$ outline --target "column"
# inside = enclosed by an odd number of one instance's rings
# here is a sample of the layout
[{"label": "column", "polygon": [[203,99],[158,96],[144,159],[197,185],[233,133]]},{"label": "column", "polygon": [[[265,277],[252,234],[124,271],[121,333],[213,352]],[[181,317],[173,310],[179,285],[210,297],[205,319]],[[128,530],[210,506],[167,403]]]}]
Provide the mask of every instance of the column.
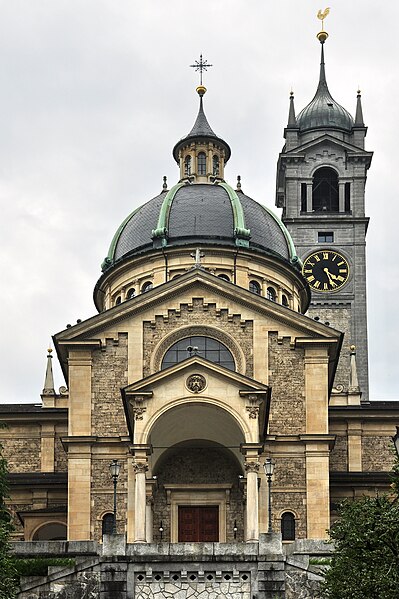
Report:
[{"label": "column", "polygon": [[312,212],[313,207],[312,206],[312,194],[313,188],[312,183],[307,183],[307,199],[306,197],[307,205],[307,212]]},{"label": "column", "polygon": [[339,212],[341,213],[345,212],[345,183],[341,182],[339,182]]},{"label": "column", "polygon": [[54,472],[55,454],[55,427],[53,423],[42,423],[41,428],[41,472]]},{"label": "column", "polygon": [[146,543],[146,472],[148,469],[148,464],[145,462],[135,462],[133,466],[135,473],[135,534],[134,543]]},{"label": "column", "polygon": [[254,462],[248,462],[245,463],[245,468],[247,475],[247,489],[246,522],[246,529],[247,531],[246,542],[258,542],[259,538],[259,521],[258,482],[258,474],[260,465],[258,461]]}]

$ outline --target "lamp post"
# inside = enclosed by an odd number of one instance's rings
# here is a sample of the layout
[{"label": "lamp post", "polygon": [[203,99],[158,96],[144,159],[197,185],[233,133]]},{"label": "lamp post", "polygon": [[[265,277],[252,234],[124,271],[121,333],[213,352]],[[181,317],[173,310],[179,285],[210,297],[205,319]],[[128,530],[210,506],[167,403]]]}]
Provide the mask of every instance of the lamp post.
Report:
[{"label": "lamp post", "polygon": [[272,478],[274,470],[275,464],[270,457],[265,460],[264,467],[265,474],[267,478],[268,488],[268,533],[272,533],[272,517],[271,498],[271,494]]},{"label": "lamp post", "polygon": [[396,427],[397,431],[396,433],[392,438],[393,442],[395,447],[398,458],[399,458],[399,426]]},{"label": "lamp post", "polygon": [[113,518],[113,527],[112,534],[116,534],[117,530],[116,525],[116,488],[121,466],[116,458],[110,463],[110,470],[113,482],[114,491]]}]

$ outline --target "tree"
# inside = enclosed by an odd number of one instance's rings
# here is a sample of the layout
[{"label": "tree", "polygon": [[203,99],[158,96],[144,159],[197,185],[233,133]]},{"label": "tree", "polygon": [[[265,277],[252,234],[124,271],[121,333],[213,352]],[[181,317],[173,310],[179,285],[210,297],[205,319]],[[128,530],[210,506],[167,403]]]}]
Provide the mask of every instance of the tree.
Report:
[{"label": "tree", "polygon": [[12,599],[16,596],[17,582],[17,575],[10,553],[10,534],[13,529],[9,512],[6,507],[5,500],[8,495],[7,472],[7,463],[2,454],[2,447],[0,444],[0,599]]},{"label": "tree", "polygon": [[339,518],[328,533],[336,548],[332,558],[330,568],[326,571],[323,590],[327,599],[391,599],[399,596],[399,461],[397,461],[394,470],[391,496],[364,497],[354,501],[345,500],[339,510]]}]

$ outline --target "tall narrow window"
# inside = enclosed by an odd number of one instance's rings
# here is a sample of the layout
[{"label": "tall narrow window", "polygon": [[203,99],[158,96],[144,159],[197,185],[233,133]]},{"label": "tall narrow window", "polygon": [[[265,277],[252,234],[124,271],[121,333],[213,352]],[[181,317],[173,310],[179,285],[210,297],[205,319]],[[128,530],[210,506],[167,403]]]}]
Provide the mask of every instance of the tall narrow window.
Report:
[{"label": "tall narrow window", "polygon": [[216,155],[214,155],[213,158],[213,174],[214,176],[218,176],[219,174],[219,157]]},{"label": "tall narrow window", "polygon": [[268,287],[267,290],[267,299],[271,300],[272,301],[276,301],[276,292],[274,288],[272,287]]},{"label": "tall narrow window", "polygon": [[281,532],[283,541],[291,541],[295,540],[295,517],[293,513],[289,512],[284,512],[281,518]]},{"label": "tall narrow window", "polygon": [[198,155],[198,175],[206,175],[206,156],[204,152],[200,152]]},{"label": "tall narrow window", "polygon": [[350,212],[351,210],[351,184],[352,183],[349,182],[345,183],[345,192],[344,201],[345,207],[344,205],[345,212]]},{"label": "tall narrow window", "polygon": [[289,302],[287,297],[284,293],[282,296],[282,305],[286,307],[289,307]]},{"label": "tall narrow window", "polygon": [[192,175],[191,174],[191,156],[187,155],[189,156],[186,156],[185,161],[184,160],[185,167],[184,171],[186,176]]},{"label": "tall narrow window", "polygon": [[115,305],[117,305],[121,304],[121,296],[118,296],[115,301]]},{"label": "tall narrow window", "polygon": [[307,212],[307,184],[305,183],[301,183],[301,211],[303,212]]},{"label": "tall narrow window", "polygon": [[107,535],[111,535],[113,532],[113,527],[114,515],[111,513],[107,513],[103,516],[102,521],[102,536]]},{"label": "tall narrow window", "polygon": [[130,288],[127,293],[126,295],[126,299],[128,300],[134,298],[135,296],[135,290],[134,288]]},{"label": "tall narrow window", "polygon": [[318,212],[322,211],[327,212],[339,212],[339,206],[338,175],[334,170],[328,167],[321,167],[314,174],[312,192],[312,210]]}]

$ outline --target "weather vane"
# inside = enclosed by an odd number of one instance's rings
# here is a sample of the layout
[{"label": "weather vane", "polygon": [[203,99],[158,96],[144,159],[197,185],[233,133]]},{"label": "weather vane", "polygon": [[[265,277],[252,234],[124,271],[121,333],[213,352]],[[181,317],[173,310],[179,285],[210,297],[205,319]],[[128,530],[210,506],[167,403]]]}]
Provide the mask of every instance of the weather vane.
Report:
[{"label": "weather vane", "polygon": [[317,14],[317,18],[322,21],[322,31],[324,31],[324,20],[328,15],[330,11],[330,8],[328,7],[323,11],[320,9]]},{"label": "weather vane", "polygon": [[203,71],[207,71],[208,68],[213,66],[212,64],[208,64],[207,60],[203,60],[202,54],[200,55],[200,59],[198,62],[196,59],[195,64],[189,65],[190,67],[195,69],[195,71],[199,71],[200,73],[200,84],[202,87],[203,83],[202,77]]}]

